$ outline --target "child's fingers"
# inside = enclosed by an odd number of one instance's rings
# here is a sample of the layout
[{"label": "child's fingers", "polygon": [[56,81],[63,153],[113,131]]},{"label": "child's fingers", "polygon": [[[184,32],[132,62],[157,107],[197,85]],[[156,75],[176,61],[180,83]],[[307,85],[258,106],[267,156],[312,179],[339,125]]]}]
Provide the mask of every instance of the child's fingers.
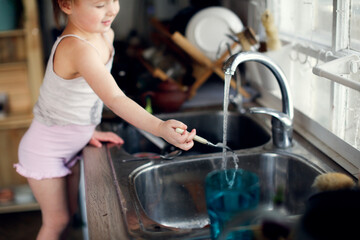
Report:
[{"label": "child's fingers", "polygon": [[187,142],[192,141],[193,141],[194,138],[196,134],[196,129],[192,129],[192,131],[188,134],[187,138]]},{"label": "child's fingers", "polygon": [[108,142],[117,143],[121,144],[124,143],[124,140],[116,134],[112,132],[101,132],[97,135],[97,139],[101,141]]},{"label": "child's fingers", "polygon": [[187,129],[187,125],[183,123],[182,122],[177,120],[172,119],[167,121],[169,123],[171,127],[175,129],[178,128],[185,130]]},{"label": "child's fingers", "polygon": [[114,143],[124,144],[122,143],[124,143],[124,141],[121,137],[116,134],[112,132],[108,132],[107,139],[107,141]]},{"label": "child's fingers", "polygon": [[190,132],[187,131],[180,128],[176,128],[176,132],[181,134],[182,136],[184,141],[187,142],[192,141],[196,134],[196,130],[194,129]]},{"label": "child's fingers", "polygon": [[194,143],[191,139],[191,141],[186,142],[182,144],[181,144],[180,148],[186,151],[192,148],[194,144]]},{"label": "child's fingers", "polygon": [[112,132],[105,132],[95,131],[92,137],[90,144],[99,147],[101,147],[101,142],[108,142],[118,144],[123,144],[124,142],[124,140],[116,134]]},{"label": "child's fingers", "polygon": [[90,139],[89,144],[96,147],[100,148],[102,146],[101,142],[97,139],[93,137],[93,138]]},{"label": "child's fingers", "polygon": [[179,136],[178,134],[178,147],[184,150],[188,150],[193,147],[194,144],[193,139],[194,138],[196,134],[196,130],[194,129],[190,132],[186,131],[182,131],[179,129],[177,129],[177,132],[182,135]]}]

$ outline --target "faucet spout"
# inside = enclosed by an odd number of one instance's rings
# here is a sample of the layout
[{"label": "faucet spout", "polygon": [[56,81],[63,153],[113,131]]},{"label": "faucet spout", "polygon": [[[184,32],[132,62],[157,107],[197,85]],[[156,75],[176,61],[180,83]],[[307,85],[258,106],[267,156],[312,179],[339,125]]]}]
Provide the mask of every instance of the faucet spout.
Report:
[{"label": "faucet spout", "polygon": [[260,109],[258,108],[252,111],[250,108],[250,112],[255,113],[263,113],[273,116],[272,122],[273,142],[275,146],[282,148],[286,148],[291,146],[292,138],[292,125],[294,113],[292,100],[286,77],[280,67],[273,61],[265,55],[257,52],[241,52],[231,56],[225,63],[223,69],[226,75],[234,75],[237,68],[240,64],[245,62],[254,61],[264,65],[272,72],[276,79],[280,88],[282,99],[282,113],[277,114],[275,110],[264,108]]}]

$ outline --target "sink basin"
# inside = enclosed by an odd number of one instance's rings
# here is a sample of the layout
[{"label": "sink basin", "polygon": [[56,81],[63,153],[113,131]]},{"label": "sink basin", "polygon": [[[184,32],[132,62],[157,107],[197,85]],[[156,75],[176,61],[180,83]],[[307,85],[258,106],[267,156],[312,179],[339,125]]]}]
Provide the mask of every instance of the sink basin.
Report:
[{"label": "sink basin", "polygon": [[[129,239],[210,239],[209,219],[206,208],[204,185],[206,175],[210,172],[222,168],[222,150],[195,143],[194,148],[170,161],[151,157],[138,157],[134,154],[145,152],[161,153],[160,149],[153,144],[135,128],[125,122],[119,123],[104,122],[101,129],[114,131],[124,138],[125,144],[121,146],[107,145],[107,157],[114,175],[114,180],[117,184],[116,189],[120,204],[124,223],[126,226]],[[281,207],[288,216],[296,218],[303,213],[307,199],[312,195],[314,190],[311,186],[316,176],[322,173],[333,171],[345,172],[331,160],[299,137],[293,140],[293,146],[288,149],[278,149],[272,145],[269,129],[250,116],[231,112],[229,116],[228,133],[228,142],[238,159],[238,168],[244,169],[255,172],[260,178],[261,190],[261,202],[267,211],[272,211],[275,206],[273,199],[277,192],[282,191],[285,199]],[[197,128],[197,134],[215,143],[222,141],[222,128],[223,116],[221,111],[208,111],[157,115],[163,119],[177,119],[187,124],[190,129]],[[235,168],[232,152],[227,152],[227,168]]]},{"label": "sink basin", "polygon": [[[228,145],[231,149],[236,150],[251,148],[260,146],[270,141],[271,138],[269,132],[267,131],[254,120],[248,116],[240,113],[230,112],[228,119]],[[205,138],[214,143],[222,142],[223,130],[223,115],[221,111],[205,111],[201,112],[192,112],[156,115],[160,118],[165,120],[170,119],[175,119],[184,122],[191,129],[195,128],[198,135]],[[163,153],[160,149],[145,137],[134,127],[124,122],[120,123],[103,122],[101,126],[102,130],[106,131],[108,130],[113,131],[120,135],[125,141],[123,147],[126,152],[131,154],[142,153]],[[182,154],[189,155],[194,155],[208,153],[221,152],[222,148],[216,148],[205,145],[196,142],[194,146],[190,151]]]},{"label": "sink basin", "polygon": [[[207,174],[212,171],[221,168],[222,158],[218,157],[209,158],[205,157],[196,159],[182,160],[168,163],[145,167],[133,172],[130,179],[135,199],[135,204],[141,214],[162,226],[181,229],[187,229],[202,228],[209,224],[205,201],[204,188],[204,181]],[[268,153],[254,154],[243,154],[238,156],[238,167],[255,172],[260,177],[261,193],[261,202],[271,211],[274,207],[273,199],[278,189],[284,192],[284,199],[283,207],[289,215],[298,215],[303,213],[306,201],[313,192],[312,185],[315,177],[324,171],[316,167],[298,156],[290,154]],[[234,161],[230,154],[228,161],[228,167],[234,167]]]}]

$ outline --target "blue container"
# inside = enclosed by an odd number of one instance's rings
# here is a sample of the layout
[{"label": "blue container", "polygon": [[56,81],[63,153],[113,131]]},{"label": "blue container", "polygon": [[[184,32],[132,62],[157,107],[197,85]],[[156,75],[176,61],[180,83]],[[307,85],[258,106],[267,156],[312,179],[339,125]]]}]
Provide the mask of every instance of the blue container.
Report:
[{"label": "blue container", "polygon": [[[260,196],[260,191],[259,178],[255,173],[241,169],[236,170],[234,169],[229,169],[225,170],[219,170],[211,172],[207,175],[205,182],[206,198],[207,208],[211,223],[211,235],[213,240],[218,240],[223,234],[224,228],[238,215],[247,211],[255,209],[258,205]],[[253,239],[252,231],[242,230],[240,231],[234,231],[227,235],[226,240],[249,240]],[[243,221],[242,225],[248,225],[249,223]]]},{"label": "blue container", "polygon": [[3,31],[15,29],[17,26],[17,0],[0,0],[0,31]]}]

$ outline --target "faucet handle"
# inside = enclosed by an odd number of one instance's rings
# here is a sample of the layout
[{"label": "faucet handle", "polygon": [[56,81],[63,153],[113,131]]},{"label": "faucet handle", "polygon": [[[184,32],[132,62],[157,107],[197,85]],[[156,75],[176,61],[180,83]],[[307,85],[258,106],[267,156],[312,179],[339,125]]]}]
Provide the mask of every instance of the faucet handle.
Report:
[{"label": "faucet handle", "polygon": [[249,109],[250,114],[251,113],[260,113],[270,115],[274,117],[280,121],[286,129],[291,129],[292,127],[293,122],[291,118],[286,114],[282,112],[270,108],[258,107],[253,107]]},{"label": "faucet handle", "polygon": [[249,109],[250,114],[251,113],[261,113],[270,115],[273,117],[271,123],[272,121],[272,132],[273,142],[276,147],[283,148],[287,148],[292,146],[292,134],[293,130],[292,125],[293,122],[291,117],[285,113],[269,108],[258,107],[254,107]]}]

